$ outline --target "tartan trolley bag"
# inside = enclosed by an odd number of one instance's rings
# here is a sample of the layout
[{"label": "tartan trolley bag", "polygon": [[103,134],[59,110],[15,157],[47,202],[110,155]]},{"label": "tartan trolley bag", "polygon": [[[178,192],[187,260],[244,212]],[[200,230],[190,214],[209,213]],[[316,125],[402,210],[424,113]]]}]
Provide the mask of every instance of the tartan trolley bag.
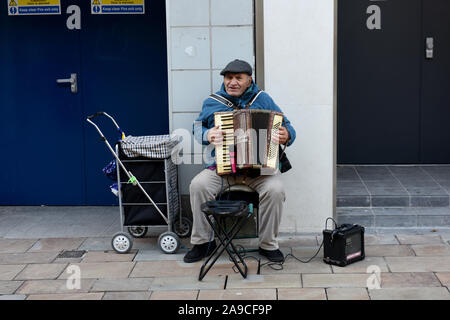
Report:
[{"label": "tartan trolley bag", "polygon": [[[192,222],[181,214],[180,198],[178,190],[177,165],[170,159],[172,150],[180,142],[180,137],[175,135],[141,136],[126,136],[111,116],[104,112],[99,112],[88,117],[87,121],[93,125],[100,134],[102,139],[113,154],[117,164],[117,182],[120,213],[121,231],[114,235],[111,242],[114,250],[119,253],[126,253],[131,250],[133,243],[133,238],[141,238],[145,236],[149,226],[158,226],[167,225],[169,229],[158,237],[158,245],[163,252],[171,254],[177,252],[181,244],[179,237],[186,237],[190,235],[192,228]],[[92,119],[101,115],[109,117],[123,137],[113,149]],[[128,233],[124,231],[124,226],[128,228]]]}]

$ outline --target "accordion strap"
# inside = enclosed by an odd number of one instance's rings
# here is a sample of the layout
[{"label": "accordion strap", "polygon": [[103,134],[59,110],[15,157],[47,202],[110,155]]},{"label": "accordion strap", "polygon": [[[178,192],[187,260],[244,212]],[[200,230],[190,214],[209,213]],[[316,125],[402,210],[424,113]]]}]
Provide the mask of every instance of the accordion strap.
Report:
[{"label": "accordion strap", "polygon": [[[222,96],[215,93],[214,93],[210,95],[210,99],[211,98],[224,105],[235,110],[239,110],[239,109],[234,103]],[[262,90],[258,90],[258,92],[254,94],[247,105],[246,105],[245,109],[247,109],[252,105],[259,95],[263,92]]]},{"label": "accordion strap", "polygon": [[211,98],[224,105],[228,107],[236,110],[238,109],[235,104],[230,101],[222,96],[215,93],[214,93],[210,95],[210,99]]},{"label": "accordion strap", "polygon": [[246,106],[246,109],[248,109],[258,97],[262,92],[262,90],[258,90],[258,92],[254,94],[252,98]]}]

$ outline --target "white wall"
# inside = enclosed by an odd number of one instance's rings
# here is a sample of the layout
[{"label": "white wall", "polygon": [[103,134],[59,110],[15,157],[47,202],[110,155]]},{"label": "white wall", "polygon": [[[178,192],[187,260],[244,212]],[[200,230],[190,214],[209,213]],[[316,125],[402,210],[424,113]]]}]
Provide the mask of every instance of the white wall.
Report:
[{"label": "white wall", "polygon": [[334,177],[335,173],[334,148],[334,46],[335,29],[334,22],[335,5],[334,0],[264,0],[264,45],[265,89],[274,99],[292,123],[297,133],[297,139],[293,145],[287,149],[287,154],[293,166],[292,170],[283,175],[287,189],[286,210],[282,221],[281,232],[320,232],[324,227],[325,219],[334,213]]},{"label": "white wall", "polygon": [[[171,131],[181,128],[192,130],[192,124],[201,110],[203,101],[210,94],[219,90],[223,80],[220,72],[228,62],[237,58],[246,60],[254,67],[253,10],[253,0],[166,0],[168,49],[170,118],[170,127]],[[193,177],[202,170],[203,164],[182,164],[179,169],[181,194],[189,194],[189,184]],[[197,160],[202,154],[196,154]]]},{"label": "white wall", "polygon": [[[272,96],[288,117],[297,131],[297,141],[286,151],[294,169],[282,176],[286,183],[287,201],[280,231],[289,233],[320,232],[323,228],[326,217],[333,216],[334,204],[334,144],[334,60],[334,41],[335,31],[334,22],[335,0],[264,0],[264,52],[265,90]],[[228,61],[239,58],[249,61],[254,67],[253,16],[253,0],[166,0],[167,10],[170,112],[172,131],[178,128],[191,129],[192,121],[196,118],[207,95],[218,90],[222,80],[219,73]],[[203,165],[180,165],[181,194],[188,194],[191,178],[202,169]]]}]

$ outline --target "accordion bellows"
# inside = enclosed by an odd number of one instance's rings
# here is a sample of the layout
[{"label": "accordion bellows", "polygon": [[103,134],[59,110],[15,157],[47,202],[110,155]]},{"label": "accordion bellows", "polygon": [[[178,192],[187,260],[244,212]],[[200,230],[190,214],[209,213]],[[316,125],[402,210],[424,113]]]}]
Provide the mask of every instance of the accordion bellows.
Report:
[{"label": "accordion bellows", "polygon": [[216,147],[216,152],[217,174],[222,175],[233,173],[231,162],[235,153],[236,169],[266,168],[274,170],[278,169],[278,144],[272,142],[272,134],[281,127],[283,119],[283,113],[267,110],[244,109],[232,112],[215,112],[215,126],[219,125],[224,132],[224,145]]},{"label": "accordion bellows", "polygon": [[155,135],[151,136],[127,136],[124,140],[120,141],[120,145],[123,152],[127,157],[132,158],[143,157],[148,158],[165,159],[170,157],[172,150],[180,141],[181,136],[173,135]]}]

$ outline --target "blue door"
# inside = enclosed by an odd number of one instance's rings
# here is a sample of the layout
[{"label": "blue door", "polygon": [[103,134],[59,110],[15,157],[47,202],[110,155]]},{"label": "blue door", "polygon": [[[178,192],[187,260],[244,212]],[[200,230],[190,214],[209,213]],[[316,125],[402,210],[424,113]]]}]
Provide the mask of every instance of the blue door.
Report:
[{"label": "blue door", "polygon": [[64,205],[84,203],[84,170],[82,109],[80,95],[72,92],[69,84],[57,84],[57,79],[68,79],[72,73],[79,75],[80,67],[80,32],[76,30],[69,30],[66,25],[66,15],[48,15],[8,16],[6,0],[0,6],[0,61],[1,65],[0,92],[1,115],[0,120],[0,150],[2,167],[0,171],[0,205]]},{"label": "blue door", "polygon": [[[145,14],[103,15],[95,15],[87,14],[83,15],[82,42],[83,104],[87,115],[103,110],[113,116],[126,134],[135,136],[142,135],[167,134],[169,130],[168,109],[166,27],[165,1],[146,0]],[[108,183],[100,170],[113,157],[104,144],[99,142],[98,135],[94,128],[87,127],[85,143],[86,153],[86,202],[92,205],[115,204],[116,200],[108,188]],[[111,143],[118,138],[115,128],[109,119],[99,119],[99,125]]]},{"label": "blue door", "polygon": [[[113,157],[99,137],[95,129],[86,122],[87,115],[103,110],[114,117],[127,134],[136,135],[167,134],[169,129],[168,118],[165,1],[146,1],[144,14],[91,15],[90,1],[61,0],[61,15],[7,16],[7,4],[0,4],[0,61],[1,66],[0,87],[0,100],[2,115],[0,122],[0,150],[2,166],[0,173],[0,205],[117,205],[117,200],[107,187],[113,183],[102,174],[102,169]],[[116,143],[118,136],[109,120],[96,118],[97,122],[111,143]],[[72,93],[71,84],[57,83],[57,79],[69,79],[73,73],[77,75],[77,91]],[[81,10],[78,18],[79,28],[68,27],[74,24],[73,11],[67,12],[67,7],[75,5]]]}]

